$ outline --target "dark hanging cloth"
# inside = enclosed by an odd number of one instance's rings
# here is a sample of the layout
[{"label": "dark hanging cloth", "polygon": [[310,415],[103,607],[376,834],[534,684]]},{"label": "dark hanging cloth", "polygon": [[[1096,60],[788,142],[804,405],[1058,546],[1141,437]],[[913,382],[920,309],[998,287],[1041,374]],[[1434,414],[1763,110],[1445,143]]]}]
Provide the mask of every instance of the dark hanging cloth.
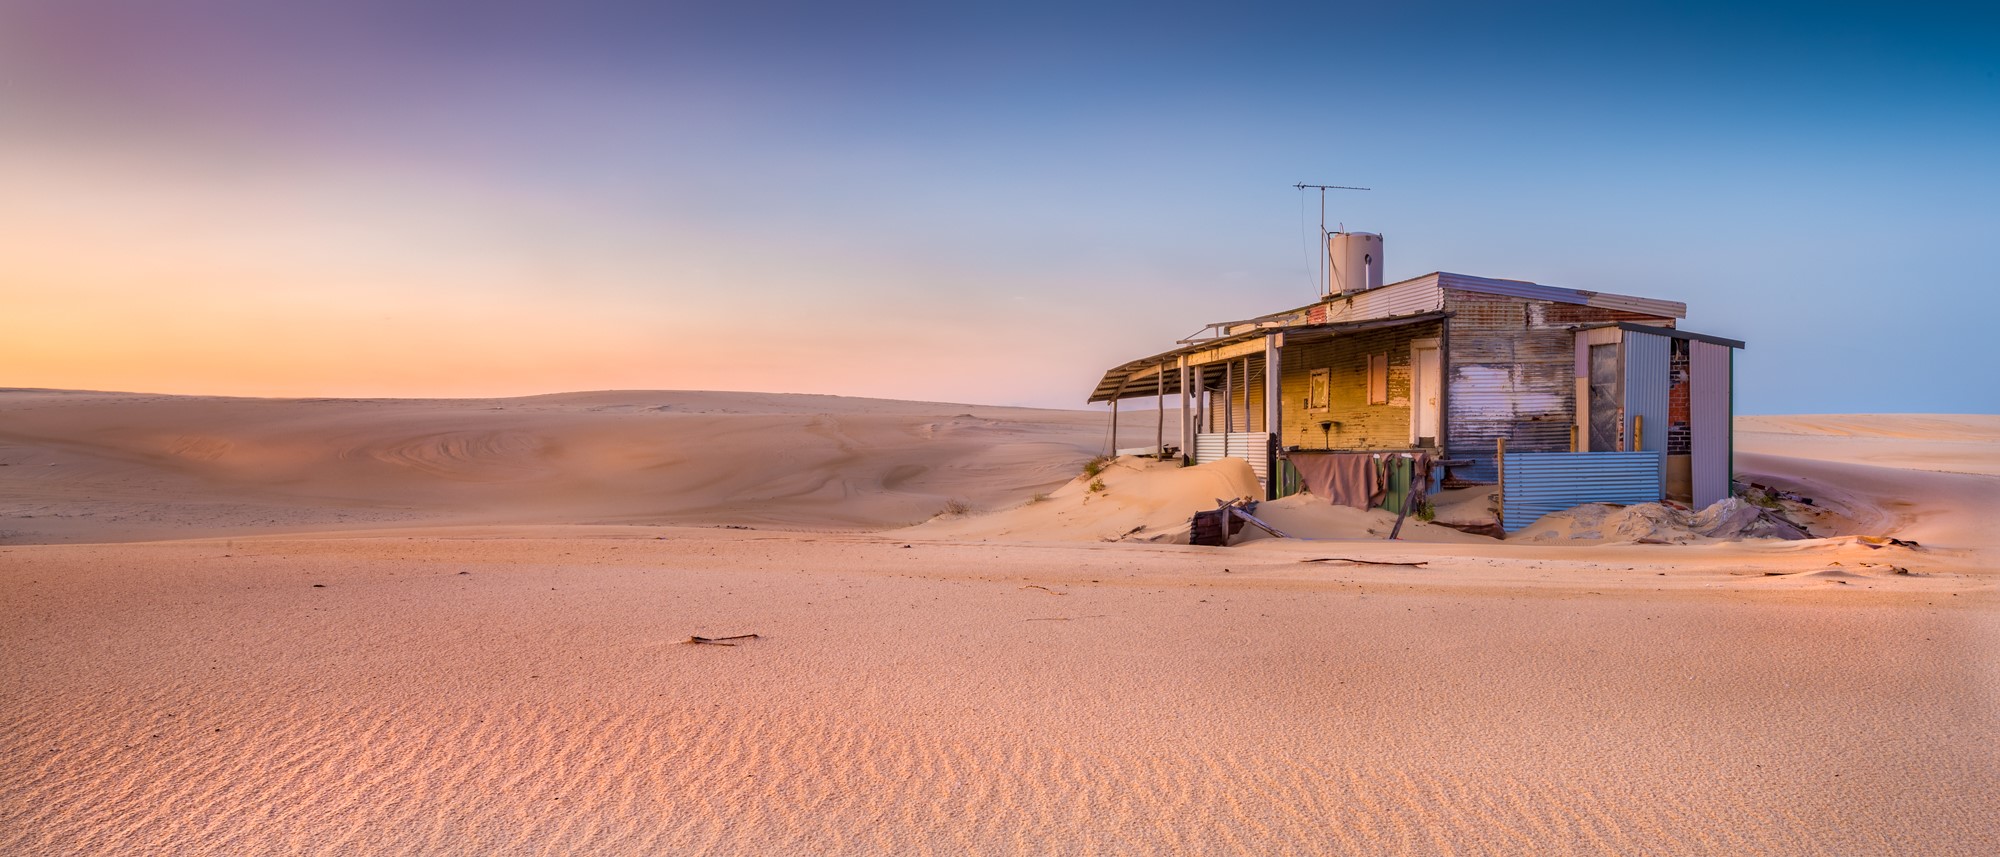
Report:
[{"label": "dark hanging cloth", "polygon": [[1287,456],[1310,493],[1333,504],[1365,509],[1380,503],[1387,491],[1387,484],[1375,455],[1364,453],[1333,453],[1329,454],[1304,454]]}]

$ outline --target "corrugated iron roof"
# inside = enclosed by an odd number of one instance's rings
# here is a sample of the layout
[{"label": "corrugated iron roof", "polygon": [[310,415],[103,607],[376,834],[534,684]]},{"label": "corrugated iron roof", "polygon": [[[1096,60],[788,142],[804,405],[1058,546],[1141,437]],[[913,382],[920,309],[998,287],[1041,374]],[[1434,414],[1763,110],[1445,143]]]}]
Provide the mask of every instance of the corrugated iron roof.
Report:
[{"label": "corrugated iron roof", "polygon": [[1181,356],[1258,339],[1268,334],[1282,332],[1288,339],[1309,341],[1322,337],[1431,321],[1445,317],[1441,311],[1413,315],[1349,322],[1258,329],[1239,334],[1207,340],[1123,364],[1108,370],[1087,401],[1092,404],[1117,399],[1148,397],[1180,393],[1178,362]]},{"label": "corrugated iron roof", "polygon": [[[1179,392],[1178,372],[1172,371],[1151,375],[1160,363],[1176,364],[1180,356],[1202,350],[1239,343],[1281,330],[1291,337],[1322,330],[1331,333],[1369,329],[1371,325],[1412,323],[1442,316],[1439,296],[1445,288],[1472,292],[1620,310],[1665,318],[1686,318],[1686,305],[1680,302],[1545,285],[1526,281],[1488,278],[1445,272],[1434,272],[1350,295],[1333,295],[1311,304],[1239,321],[1214,323],[1207,326],[1224,330],[1251,324],[1254,329],[1210,338],[1183,340],[1183,347],[1110,368],[1087,401],[1091,403]],[[1338,323],[1309,324],[1314,307],[1340,303],[1344,318]],[[1691,334],[1695,338],[1741,348],[1743,343]],[[1336,316],[1331,308],[1322,317]],[[1356,298],[1370,296],[1365,302]]]}]

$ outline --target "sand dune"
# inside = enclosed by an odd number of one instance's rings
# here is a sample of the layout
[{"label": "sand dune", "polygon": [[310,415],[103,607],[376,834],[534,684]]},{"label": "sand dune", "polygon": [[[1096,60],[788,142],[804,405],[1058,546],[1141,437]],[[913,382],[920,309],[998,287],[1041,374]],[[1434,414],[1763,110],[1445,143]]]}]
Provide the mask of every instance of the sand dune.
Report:
[{"label": "sand dune", "polygon": [[2000,415],[1805,415],[1797,416],[1750,416],[1737,419],[1736,448],[1790,457],[1876,465],[1904,469],[2000,476]]},{"label": "sand dune", "polygon": [[[0,853],[1425,854],[1988,854],[2000,852],[2000,614],[1990,517],[2000,479],[1881,444],[1891,430],[1927,444],[1923,422],[1847,417],[1801,458],[1757,437],[1741,444],[1745,472],[1822,497],[1853,532],[1804,541],[1668,545],[1500,543],[1447,531],[1433,542],[1380,540],[1378,514],[1271,503],[1270,513],[1345,541],[1252,540],[1227,550],[1141,541],[1248,480],[1235,462],[1184,470],[1121,460],[1096,491],[1074,475],[1103,439],[1097,414],[744,394],[600,393],[477,402],[229,400],[14,391],[0,399],[0,832]],[[739,646],[688,645],[688,636],[750,634]],[[983,514],[932,516],[954,498]],[[1864,539],[1869,534],[1919,539],[1921,548]],[[1789,417],[1783,438],[1821,429]]]},{"label": "sand dune", "polygon": [[495,400],[262,400],[34,391],[0,393],[0,542],[121,540],[425,523],[636,523],[731,524],[798,529],[876,529],[924,522],[955,500],[977,510],[1009,504],[1066,482],[1102,442],[1102,421],[1092,413],[772,394],[656,392],[570,394]]}]

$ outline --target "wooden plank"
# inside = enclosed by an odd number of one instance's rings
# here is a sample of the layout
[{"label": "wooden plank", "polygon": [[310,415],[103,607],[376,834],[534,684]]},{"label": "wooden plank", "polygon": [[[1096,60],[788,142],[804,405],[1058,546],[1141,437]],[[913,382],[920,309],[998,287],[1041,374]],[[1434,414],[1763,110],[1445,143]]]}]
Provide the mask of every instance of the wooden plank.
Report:
[{"label": "wooden plank", "polygon": [[1259,338],[1233,344],[1218,346],[1193,352],[1188,355],[1189,362],[1193,365],[1199,365],[1227,361],[1255,354],[1261,354],[1265,346],[1263,340]]}]

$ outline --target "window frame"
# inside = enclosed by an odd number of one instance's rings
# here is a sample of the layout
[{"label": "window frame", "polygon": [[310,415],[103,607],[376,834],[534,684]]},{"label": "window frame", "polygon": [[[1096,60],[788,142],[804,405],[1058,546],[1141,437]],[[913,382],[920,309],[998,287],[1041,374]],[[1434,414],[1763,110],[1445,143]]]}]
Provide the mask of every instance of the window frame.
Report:
[{"label": "window frame", "polygon": [[1389,401],[1388,383],[1389,369],[1389,354],[1385,352],[1375,352],[1368,355],[1366,374],[1366,401],[1368,405],[1387,405]]}]

